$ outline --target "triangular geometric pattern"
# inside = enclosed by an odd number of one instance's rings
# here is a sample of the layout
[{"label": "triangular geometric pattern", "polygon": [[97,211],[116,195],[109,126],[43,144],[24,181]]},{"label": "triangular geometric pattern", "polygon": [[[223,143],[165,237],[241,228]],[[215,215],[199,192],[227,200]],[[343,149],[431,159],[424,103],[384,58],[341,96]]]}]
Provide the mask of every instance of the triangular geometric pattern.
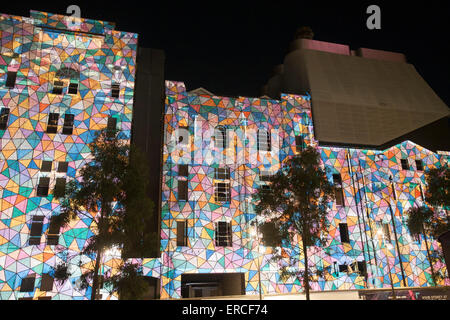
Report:
[{"label": "triangular geometric pattern", "polygon": [[[429,168],[438,167],[449,157],[448,153],[436,154],[410,141],[406,141],[383,151],[318,146],[314,136],[309,96],[283,94],[280,100],[241,97],[235,98],[188,93],[183,82],[166,81],[166,97],[164,131],[162,201],[161,258],[145,260],[147,275],[161,278],[161,298],[181,298],[181,275],[185,273],[245,273],[245,294],[256,295],[259,291],[259,268],[263,293],[294,293],[303,291],[300,279],[281,280],[277,266],[270,261],[271,249],[259,246],[251,236],[251,223],[255,218],[252,195],[265,181],[260,177],[263,172],[276,172],[287,157],[294,155],[298,149],[310,145],[318,148],[330,182],[341,184],[343,204],[332,203],[329,215],[330,228],[326,247],[309,247],[310,265],[324,268],[327,275],[312,283],[313,290],[341,290],[390,287],[389,271],[393,273],[393,286],[431,286],[430,269],[424,238],[420,242],[411,238],[405,224],[405,213],[411,207],[422,203],[420,189],[425,187],[424,171]],[[226,247],[217,244],[217,223],[223,221],[231,224],[231,241]],[[187,223],[187,245],[177,246],[177,223],[180,219]],[[394,247],[389,249],[379,236],[384,223],[389,227]],[[270,132],[271,151],[262,151],[260,129]],[[340,226],[343,222],[347,225],[349,241],[341,241]],[[361,276],[357,269],[358,262],[367,267],[367,277]],[[228,168],[230,176],[217,177],[217,168]],[[440,245],[433,239],[427,239],[429,246],[436,250]],[[188,176],[180,175],[182,165],[188,165]],[[229,195],[218,199],[218,183],[222,183],[220,192]],[[285,253],[300,252],[297,242],[292,250],[286,249]],[[410,162],[407,170],[402,168],[401,158]],[[446,268],[442,263],[436,263],[433,268]],[[416,160],[422,163],[423,168],[417,168]],[[300,268],[304,267],[304,260],[300,260]],[[341,181],[332,181],[339,176]],[[396,239],[393,230],[394,222]]]},{"label": "triangular geometric pattern", "polygon": [[[59,201],[52,196],[57,178],[77,179],[81,168],[89,161],[90,151],[88,144],[92,141],[96,131],[105,128],[109,117],[116,117],[120,139],[130,140],[130,134],[135,76],[137,44],[137,34],[114,30],[114,25],[108,22],[86,19],[75,19],[65,16],[36,11],[31,11],[30,17],[24,17],[0,14],[0,110],[1,114],[0,131],[0,299],[38,298],[45,296],[54,299],[89,299],[91,290],[79,290],[77,281],[82,272],[92,261],[89,257],[76,257],[92,234],[93,215],[86,213],[60,232],[58,243],[49,244],[47,237],[51,215],[60,213]],[[40,291],[42,275],[48,273],[57,263],[69,260],[72,277],[62,285],[55,283],[52,291]],[[30,233],[34,217],[43,217],[40,235],[32,239]],[[30,276],[35,276],[33,291],[21,292],[22,279]],[[49,178],[48,196],[39,196],[37,190],[42,178]],[[103,273],[115,267],[114,256],[106,256],[103,261]],[[114,82],[121,85],[118,99],[111,96],[111,86]],[[59,114],[54,124],[55,132],[50,130],[50,114]],[[68,162],[67,172],[58,172],[58,165],[62,162]],[[51,161],[50,170],[42,170],[43,161]],[[101,292],[105,299],[116,298],[107,292]],[[66,120],[72,116],[72,122]]]}]

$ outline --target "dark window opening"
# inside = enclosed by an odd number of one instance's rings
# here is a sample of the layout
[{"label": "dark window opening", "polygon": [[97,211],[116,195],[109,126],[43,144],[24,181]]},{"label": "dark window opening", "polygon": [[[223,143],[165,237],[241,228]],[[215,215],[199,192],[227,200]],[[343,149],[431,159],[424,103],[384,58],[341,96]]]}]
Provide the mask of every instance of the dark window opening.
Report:
[{"label": "dark window opening", "polygon": [[7,76],[5,86],[8,88],[13,88],[15,87],[17,72],[7,72]]},{"label": "dark window opening", "polygon": [[303,147],[303,141],[302,136],[295,136],[296,150],[298,152],[302,152],[304,148]]},{"label": "dark window opening", "polygon": [[188,199],[188,181],[178,181],[178,200],[183,201],[187,201]]},{"label": "dark window opening", "polygon": [[230,184],[228,183],[215,183],[215,201],[218,202],[229,202],[230,200]]},{"label": "dark window opening", "polygon": [[258,129],[257,140],[257,147],[258,151],[271,151],[271,138],[270,131],[268,131],[264,129],[260,129],[259,131]]},{"label": "dark window opening", "polygon": [[344,196],[343,191],[342,184],[342,180],[340,174],[333,174],[333,178],[335,195],[336,205],[341,206],[345,206]]},{"label": "dark window opening", "polygon": [[114,98],[119,98],[120,90],[120,85],[118,84],[112,84],[111,87],[111,96]]},{"label": "dark window opening", "polygon": [[177,246],[187,246],[187,222],[185,221],[178,221],[180,220],[176,221],[177,225]]},{"label": "dark window opening", "polygon": [[47,274],[43,274],[41,280],[40,290],[43,291],[52,291],[53,287],[54,278],[51,275]]},{"label": "dark window opening", "polygon": [[365,261],[358,261],[357,264],[357,271],[361,277],[362,275],[364,278],[367,274],[367,270],[366,263]]},{"label": "dark window opening", "polygon": [[218,148],[225,149],[227,148],[227,144],[226,129],[223,127],[217,127],[215,130],[215,146]]},{"label": "dark window opening", "polygon": [[178,168],[179,171],[178,174],[180,176],[188,177],[189,173],[188,174],[189,169],[188,171],[188,165],[182,164],[183,165],[179,165]]},{"label": "dark window opening", "polygon": [[421,160],[415,160],[417,170],[419,171],[423,171],[423,164]]},{"label": "dark window opening", "polygon": [[340,222],[339,227],[341,242],[344,243],[348,243],[350,242],[349,237],[348,227],[347,223],[341,223]]},{"label": "dark window opening", "polygon": [[62,133],[67,135],[71,135],[73,132],[74,119],[74,115],[72,114],[65,114],[64,119],[64,123]]},{"label": "dark window opening", "polygon": [[408,161],[407,159],[401,159],[401,162],[402,170],[409,170],[409,166]]},{"label": "dark window opening", "polygon": [[59,162],[58,164],[58,168],[57,172],[59,172],[66,173],[68,170],[68,162]]},{"label": "dark window opening", "polygon": [[53,84],[53,88],[52,93],[55,94],[61,94],[63,93],[64,83],[65,82],[61,81],[55,80]]},{"label": "dark window opening", "polygon": [[0,118],[0,130],[6,130],[8,124],[10,109],[8,108],[3,108],[1,109]]},{"label": "dark window opening", "polygon": [[78,90],[78,83],[70,83],[69,86],[68,90],[68,94],[77,94]]},{"label": "dark window opening", "polygon": [[388,223],[382,223],[383,233],[384,239],[388,241],[391,241],[390,228]]},{"label": "dark window opening", "polygon": [[35,275],[33,275],[22,279],[21,285],[20,292],[30,292],[34,291],[35,277]]},{"label": "dark window opening", "polygon": [[262,193],[267,194],[265,193],[270,193],[271,191],[271,189],[269,185],[261,185],[260,188]]},{"label": "dark window opening", "polygon": [[50,245],[58,245],[59,241],[59,237],[60,229],[61,226],[59,222],[58,223],[55,217],[52,217],[50,221],[49,228],[47,236],[47,244]]},{"label": "dark window opening", "polygon": [[348,273],[348,265],[344,264],[345,265],[339,265],[339,272],[343,273],[345,273],[343,272]]},{"label": "dark window opening", "polygon": [[53,195],[54,193],[54,197],[63,197],[65,194],[66,182],[66,178],[56,178],[56,181],[54,190]]},{"label": "dark window opening", "polygon": [[44,216],[33,216],[30,231],[29,245],[39,245],[42,233]]},{"label": "dark window opening", "polygon": [[216,223],[215,242],[216,246],[231,246],[232,242],[232,236],[231,223],[229,222],[225,222],[221,221],[221,222]]},{"label": "dark window opening", "polygon": [[224,180],[226,179],[230,179],[230,168],[215,168],[215,179],[220,179]]},{"label": "dark window opening", "polygon": [[51,172],[52,166],[52,161],[47,161],[43,160],[41,164],[41,172]]},{"label": "dark window opening", "polygon": [[47,127],[47,133],[57,133],[58,122],[59,118],[59,114],[57,113],[50,113],[49,115]]},{"label": "dark window opening", "polygon": [[114,137],[116,133],[117,129],[117,118],[111,117],[109,117],[107,123],[107,136],[110,137]]},{"label": "dark window opening", "polygon": [[44,197],[48,196],[49,185],[50,183],[50,178],[48,177],[42,177],[39,179],[39,183],[37,187],[37,196],[40,197]]}]

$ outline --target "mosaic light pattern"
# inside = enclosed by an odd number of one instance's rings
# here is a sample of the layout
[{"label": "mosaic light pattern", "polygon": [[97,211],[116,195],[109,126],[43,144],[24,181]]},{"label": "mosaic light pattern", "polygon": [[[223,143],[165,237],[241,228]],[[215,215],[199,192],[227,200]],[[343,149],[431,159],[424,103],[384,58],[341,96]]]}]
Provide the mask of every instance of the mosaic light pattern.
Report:
[{"label": "mosaic light pattern", "polygon": [[[335,202],[329,214],[330,227],[327,246],[323,248],[311,247],[309,254],[313,265],[321,266],[328,271],[327,275],[313,283],[313,290],[334,290],[390,287],[389,268],[392,268],[394,286],[401,286],[404,273],[407,286],[431,286],[430,267],[423,238],[419,241],[412,239],[406,227],[405,212],[411,207],[422,203],[420,186],[425,187],[424,173],[415,167],[415,160],[421,160],[424,169],[440,166],[446,153],[436,154],[409,141],[404,142],[383,151],[322,147],[318,147],[314,139],[309,96],[283,95],[280,101],[255,98],[233,98],[190,94],[181,82],[166,81],[165,139],[163,161],[161,259],[143,259],[146,275],[161,278],[161,298],[181,298],[181,274],[186,273],[245,273],[246,294],[258,294],[258,269],[257,258],[261,259],[262,290],[265,294],[302,292],[301,283],[297,280],[282,282],[277,267],[270,261],[271,249],[259,246],[252,240],[250,223],[255,217],[251,196],[261,184],[260,171],[277,171],[284,160],[296,152],[296,136],[302,137],[303,146],[310,145],[317,147],[328,173],[328,178],[333,182],[333,174],[341,174],[345,206],[337,206]],[[214,161],[223,152],[211,142],[216,126],[222,126],[233,132],[249,132],[264,128],[272,131],[272,142],[280,148],[275,152],[257,151],[253,158],[249,153],[255,154],[256,133],[245,139],[229,139],[233,152],[220,160]],[[214,195],[215,167],[230,167],[230,203],[216,202]],[[215,247],[215,222],[228,220],[232,226],[232,245],[227,247]],[[176,220],[188,220],[188,245],[179,247],[176,242]],[[350,265],[367,260],[368,282],[356,272],[339,272],[339,265]],[[389,248],[378,234],[383,222],[389,224],[393,247]],[[180,181],[188,180],[188,201],[178,201]],[[343,243],[340,239],[339,223],[348,223],[349,243]],[[180,164],[189,164],[188,177],[179,176]],[[182,130],[189,130],[187,144],[178,143]],[[409,160],[410,170],[402,170],[400,159]],[[394,231],[390,212],[394,212],[395,231],[398,241],[394,241]],[[427,238],[430,247],[438,249],[438,242]],[[434,266],[435,270],[446,267],[439,263]]]},{"label": "mosaic light pattern", "polygon": [[[30,18],[0,14],[0,109],[10,108],[6,130],[0,130],[1,143],[0,148],[0,300],[47,296],[53,299],[90,299],[90,287],[87,291],[78,289],[76,279],[93,263],[89,257],[74,258],[92,235],[90,227],[93,222],[92,215],[85,216],[72,222],[69,227],[60,230],[59,245],[47,245],[47,236],[51,216],[59,213],[59,201],[52,196],[56,178],[78,178],[80,169],[89,161],[90,151],[87,144],[92,142],[95,132],[106,127],[109,116],[116,119],[120,138],[126,140],[130,139],[137,43],[137,34],[113,30],[114,26],[107,22],[85,19],[73,19],[69,17],[31,10]],[[70,261],[71,278],[63,284],[54,283],[52,291],[40,291],[42,275],[49,272],[60,261]],[[44,216],[40,245],[28,245],[33,216]],[[49,196],[37,197],[37,187],[41,177],[50,177]],[[35,284],[32,292],[20,292],[22,278],[35,274]],[[46,132],[50,113],[59,113],[56,134]],[[73,114],[73,134],[62,134],[66,114]],[[103,261],[105,271],[116,263],[114,255],[107,255]],[[14,88],[6,87],[8,72],[17,73]],[[114,82],[119,84],[120,93],[118,98],[111,97],[111,86]],[[52,161],[52,172],[41,172],[42,161]],[[63,93],[54,95],[55,80],[63,82]],[[67,173],[57,172],[57,162],[68,162]],[[68,94],[69,85],[77,84],[76,94]]]}]

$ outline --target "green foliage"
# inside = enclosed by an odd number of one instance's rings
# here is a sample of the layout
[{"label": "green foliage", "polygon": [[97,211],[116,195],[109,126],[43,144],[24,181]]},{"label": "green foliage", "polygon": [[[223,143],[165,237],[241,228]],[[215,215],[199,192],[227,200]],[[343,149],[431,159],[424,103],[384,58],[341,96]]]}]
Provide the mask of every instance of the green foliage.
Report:
[{"label": "green foliage", "polygon": [[63,262],[59,264],[53,269],[53,276],[56,281],[62,284],[63,283],[71,276],[71,274],[68,270],[68,264]]},{"label": "green foliage", "polygon": [[[94,288],[98,281],[99,258],[105,250],[114,246],[122,249],[122,256],[127,253],[141,253],[145,247],[151,246],[155,247],[156,235],[145,231],[153,221],[154,206],[147,194],[148,170],[144,156],[135,148],[118,139],[116,134],[112,134],[107,130],[102,130],[89,146],[92,154],[92,160],[80,170],[81,181],[73,180],[67,183],[64,196],[60,199],[61,213],[53,219],[63,226],[78,217],[95,218],[91,228],[94,234],[87,242],[80,255],[95,256],[97,260],[94,269],[83,274],[81,278],[82,288],[88,288],[90,282]],[[85,214],[87,210],[91,215]]]},{"label": "green foliage", "polygon": [[[309,281],[313,279],[311,270],[317,275],[321,273],[317,268],[308,266],[307,252],[306,248],[315,245],[324,245],[325,238],[329,224],[326,218],[329,204],[334,198],[334,192],[332,184],[327,180],[325,171],[322,169],[320,155],[314,148],[308,147],[298,155],[289,159],[283,168],[270,178],[270,192],[261,188],[254,197],[260,202],[256,205],[256,212],[265,221],[259,225],[263,235],[263,240],[268,243],[278,244],[283,243],[282,248],[273,257],[274,261],[282,262],[281,271],[282,278],[292,277],[303,277],[305,289],[309,298]],[[301,244],[306,267],[304,271],[298,269],[298,265],[301,255],[296,248],[292,246],[299,234],[301,238]],[[275,231],[278,235],[274,236]]]},{"label": "green foliage", "polygon": [[427,207],[421,206],[423,207],[413,207],[408,210],[408,215],[407,226],[409,230],[411,235],[416,236],[420,235],[424,233],[424,226],[429,225],[433,216],[433,211]]},{"label": "green foliage", "polygon": [[111,285],[114,291],[118,292],[120,300],[141,300],[145,294],[149,291],[150,288],[148,283],[143,275],[142,271],[142,267],[137,264],[125,263],[120,268],[120,273],[111,277],[106,279],[105,283]]},{"label": "green foliage", "polygon": [[425,196],[426,201],[433,206],[440,206],[447,210],[450,210],[450,169],[447,164],[440,168],[435,168],[430,170],[426,172],[426,176],[427,188]]}]

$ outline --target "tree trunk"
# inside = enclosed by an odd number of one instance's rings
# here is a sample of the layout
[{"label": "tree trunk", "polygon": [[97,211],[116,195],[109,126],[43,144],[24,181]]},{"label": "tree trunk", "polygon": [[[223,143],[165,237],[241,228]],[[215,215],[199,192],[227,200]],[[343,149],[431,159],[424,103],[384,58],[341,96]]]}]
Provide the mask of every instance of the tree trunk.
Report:
[{"label": "tree trunk", "polygon": [[307,251],[307,247],[305,243],[304,237],[302,236],[303,251],[304,257],[305,270],[304,279],[304,286],[305,290],[306,300],[310,300],[310,296],[309,279],[308,259]]},{"label": "tree trunk", "polygon": [[430,265],[432,276],[433,285],[435,286],[437,285],[435,281],[436,277],[434,271],[433,264],[431,259],[430,252],[427,239],[425,232],[423,232],[424,239],[426,247],[427,255]]},{"label": "tree trunk", "polygon": [[98,287],[98,273],[100,265],[101,257],[101,249],[98,249],[97,252],[96,260],[95,265],[93,278],[93,282],[91,296],[91,300],[96,300],[97,291]]}]

